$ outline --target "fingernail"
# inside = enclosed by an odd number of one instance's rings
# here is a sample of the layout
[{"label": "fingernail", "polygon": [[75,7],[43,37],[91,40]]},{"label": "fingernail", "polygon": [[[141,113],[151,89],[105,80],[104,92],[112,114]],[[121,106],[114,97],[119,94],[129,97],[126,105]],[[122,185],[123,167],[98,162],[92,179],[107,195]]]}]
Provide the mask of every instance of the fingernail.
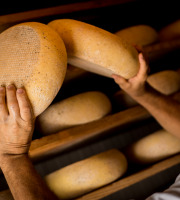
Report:
[{"label": "fingernail", "polygon": [[13,89],[15,87],[13,85],[9,85],[8,84],[7,89]]},{"label": "fingernail", "polygon": [[25,92],[24,91],[22,88],[18,88],[20,89],[17,89],[17,93],[21,94]]}]

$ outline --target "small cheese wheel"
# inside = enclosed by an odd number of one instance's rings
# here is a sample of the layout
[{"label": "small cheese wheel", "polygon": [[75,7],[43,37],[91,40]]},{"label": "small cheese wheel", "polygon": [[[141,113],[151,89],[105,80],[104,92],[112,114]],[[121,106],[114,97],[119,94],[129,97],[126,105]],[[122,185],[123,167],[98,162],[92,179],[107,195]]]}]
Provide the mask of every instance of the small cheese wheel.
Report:
[{"label": "small cheese wheel", "polygon": [[11,27],[0,34],[0,68],[1,72],[0,81],[0,85],[5,86],[9,84],[14,84],[18,88],[24,86],[26,90],[34,111],[34,115],[37,116],[47,108],[57,94],[61,86],[65,76],[67,65],[67,55],[64,43],[58,34],[52,29],[48,26],[44,24],[36,22],[28,22],[26,23],[22,23]]},{"label": "small cheese wheel", "polygon": [[76,125],[78,125],[93,121],[101,118],[110,113],[112,108],[111,103],[109,99],[106,95],[101,92],[97,91],[88,91],[90,92],[85,92],[68,98],[54,104],[53,104],[46,109],[37,119],[37,124],[38,128],[42,134],[47,135],[54,133],[66,128]]},{"label": "small cheese wheel", "polygon": [[163,94],[168,95],[172,94],[176,92],[180,89],[180,76],[178,72],[171,70],[163,70],[165,71],[158,72],[151,75],[147,78],[147,82],[155,89]]},{"label": "small cheese wheel", "polygon": [[136,163],[143,164],[148,164],[153,163],[166,158],[179,152],[180,152],[180,139],[171,134],[165,130],[162,129],[142,138],[134,143],[128,147],[127,148],[125,154],[128,159],[129,160]]},{"label": "small cheese wheel", "polygon": [[159,38],[161,41],[170,40],[178,38],[180,38],[180,20],[177,20],[175,21],[170,24],[169,24],[161,29],[159,32]]},{"label": "small cheese wheel", "polygon": [[134,47],[118,37],[118,36],[100,28],[80,21],[69,19],[60,19],[58,20],[51,21],[48,25],[53,28],[59,33],[63,40],[66,46],[68,55],[68,63],[91,72],[93,72],[104,76],[111,77],[112,74],[117,74],[122,76],[126,78],[129,78],[137,74],[139,67],[138,52]]},{"label": "small cheese wheel", "polygon": [[124,155],[120,151],[115,149],[109,150],[90,157],[86,159],[72,164],[54,172],[46,176],[45,179],[48,185],[53,192],[61,199],[71,199],[91,191],[114,181],[122,176],[126,172],[127,168],[127,161]]},{"label": "small cheese wheel", "polygon": [[115,34],[121,38],[125,40],[133,45],[144,46],[151,44],[157,41],[158,39],[158,33],[155,29],[150,26],[146,25],[136,25],[134,26],[128,27],[124,29],[117,31]]}]

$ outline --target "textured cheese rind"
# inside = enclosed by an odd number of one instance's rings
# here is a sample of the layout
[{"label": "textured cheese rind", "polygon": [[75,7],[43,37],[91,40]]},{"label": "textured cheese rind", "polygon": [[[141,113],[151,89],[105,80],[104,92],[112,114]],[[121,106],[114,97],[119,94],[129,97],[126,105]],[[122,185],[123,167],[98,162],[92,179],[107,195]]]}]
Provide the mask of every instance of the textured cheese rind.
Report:
[{"label": "textured cheese rind", "polygon": [[163,70],[165,71],[158,72],[149,76],[147,79],[147,82],[155,89],[163,94],[168,95],[172,94],[180,90],[180,76],[178,72],[171,70]]},{"label": "textured cheese rind", "polygon": [[143,164],[148,164],[153,163],[166,158],[179,152],[180,150],[180,139],[169,133],[165,130],[161,130],[157,131],[137,141],[131,145],[127,148],[125,154],[127,158],[133,162]]},{"label": "textured cheese rind", "polygon": [[46,176],[45,179],[48,185],[53,192],[61,199],[71,199],[93,190],[100,187],[112,182],[119,178],[126,172],[127,168],[127,161],[124,155],[119,151],[115,149],[112,149],[105,152],[100,153],[96,155],[72,164],[54,172]]},{"label": "textured cheese rind", "polygon": [[144,46],[151,44],[157,41],[158,39],[158,33],[155,29],[150,26],[146,25],[135,25],[137,26],[133,26],[117,31],[115,34],[121,38],[125,40],[133,45]]},{"label": "textured cheese rind", "polygon": [[174,23],[169,24],[161,29],[159,32],[159,39],[163,41],[168,40],[177,39],[175,38],[180,38],[180,20],[177,20],[173,22]]},{"label": "textured cheese rind", "polygon": [[63,40],[66,46],[68,55],[68,62],[73,65],[75,65],[78,67],[84,67],[88,71],[104,75],[110,77],[113,73],[118,74],[126,78],[129,78],[136,75],[139,69],[138,52],[134,47],[123,40],[121,40],[118,36],[100,28],[86,23],[75,20],[67,19],[60,19],[58,20],[51,21],[48,25],[54,29],[59,33]]},{"label": "textured cheese rind", "polygon": [[[44,24],[36,22],[29,22],[16,25],[8,29],[2,33],[2,37],[5,37],[5,34],[9,33],[14,37],[10,38],[9,36],[7,39],[9,45],[12,38],[14,43],[23,42],[22,39],[18,34],[18,38],[20,41],[15,41],[16,35],[12,35],[14,31],[21,32],[21,34],[26,34],[25,39],[28,38],[30,42],[28,42],[27,48],[35,47],[36,43],[38,47],[34,49],[33,55],[37,52],[37,56],[31,56],[27,55],[27,64],[29,61],[29,68],[24,68],[19,79],[15,80],[9,78],[5,81],[1,82],[1,84],[6,85],[10,83],[14,83],[18,87],[24,86],[26,90],[28,95],[34,111],[34,115],[37,116],[47,108],[57,94],[61,86],[65,76],[67,64],[67,55],[66,51],[65,46],[62,40],[56,32],[48,26]],[[32,33],[35,35],[31,42]],[[18,68],[18,60],[16,60],[17,66],[13,66]],[[15,49],[18,55],[19,49]],[[23,46],[24,50],[27,47]],[[36,57],[35,61],[32,60]],[[26,57],[26,54],[22,56]],[[21,45],[25,45],[24,43]],[[21,64],[19,61],[19,65]],[[11,57],[11,55],[8,56]]]},{"label": "textured cheese rind", "polygon": [[54,104],[53,104],[46,109],[37,119],[37,124],[38,128],[42,134],[46,135],[54,133],[66,128],[76,125],[87,123],[101,118],[110,113],[112,108],[111,103],[108,97],[104,94],[100,92],[96,91],[91,91],[89,92],[85,92],[68,98]]}]

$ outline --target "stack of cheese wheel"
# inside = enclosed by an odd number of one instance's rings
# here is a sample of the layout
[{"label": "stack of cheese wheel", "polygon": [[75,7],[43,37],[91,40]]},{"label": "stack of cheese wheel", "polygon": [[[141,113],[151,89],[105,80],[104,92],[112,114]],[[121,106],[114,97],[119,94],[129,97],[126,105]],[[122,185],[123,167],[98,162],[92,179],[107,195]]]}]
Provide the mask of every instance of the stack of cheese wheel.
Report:
[{"label": "stack of cheese wheel", "polygon": [[155,29],[148,25],[137,25],[133,26],[120,30],[115,33],[116,35],[130,43],[130,44],[141,47],[151,44],[157,41],[158,39],[158,33]]},{"label": "stack of cheese wheel", "polygon": [[125,154],[129,161],[140,164],[148,164],[153,163],[166,158],[179,152],[180,152],[180,139],[163,129],[146,136],[139,140],[135,142],[131,145],[126,148]]},{"label": "stack of cheese wheel", "polygon": [[121,40],[118,36],[100,28],[80,21],[69,19],[61,19],[57,20],[51,21],[48,25],[52,28],[57,31],[62,38],[66,46],[68,55],[68,63],[91,72],[93,72],[104,76],[111,77],[112,74],[117,74],[122,76],[126,78],[129,78],[137,74],[139,67],[138,52],[134,47],[123,40]]},{"label": "stack of cheese wheel", "polygon": [[159,32],[159,39],[163,41],[168,40],[170,40],[180,38],[180,20],[177,20],[175,21],[170,24],[169,24],[161,29]]},{"label": "stack of cheese wheel", "polygon": [[18,88],[23,86],[26,90],[34,111],[35,116],[37,116],[47,108],[57,94],[61,86],[65,76],[67,65],[67,55],[64,43],[58,34],[52,29],[48,26],[44,24],[36,22],[28,22],[26,23],[22,23],[9,28],[0,34],[0,67],[1,71],[0,80],[0,85],[6,86],[9,84],[14,84]]},{"label": "stack of cheese wheel", "polygon": [[41,133],[45,135],[48,135],[69,127],[86,123],[99,119],[110,113],[112,108],[111,103],[109,99],[104,93],[97,91],[88,91],[90,92],[85,92],[68,98],[54,104],[53,104],[46,109],[37,119],[37,126]]},{"label": "stack of cheese wheel", "polygon": [[118,150],[114,149],[109,150],[90,157],[84,160],[79,161],[63,168],[52,173],[46,176],[45,179],[48,185],[53,192],[61,199],[72,199],[86,193],[103,186],[114,181],[122,176],[126,172],[127,168],[127,161],[124,155]]},{"label": "stack of cheese wheel", "polygon": [[[151,87],[152,87],[159,92],[165,95],[170,95],[175,93],[179,91],[180,89],[180,77],[179,73],[173,70],[164,70],[150,75],[148,76],[147,81]],[[128,95],[128,94],[121,90],[120,90],[114,94],[114,98],[113,98],[116,105],[119,105],[122,109],[131,107],[139,104]],[[177,98],[178,100],[178,97]]]}]

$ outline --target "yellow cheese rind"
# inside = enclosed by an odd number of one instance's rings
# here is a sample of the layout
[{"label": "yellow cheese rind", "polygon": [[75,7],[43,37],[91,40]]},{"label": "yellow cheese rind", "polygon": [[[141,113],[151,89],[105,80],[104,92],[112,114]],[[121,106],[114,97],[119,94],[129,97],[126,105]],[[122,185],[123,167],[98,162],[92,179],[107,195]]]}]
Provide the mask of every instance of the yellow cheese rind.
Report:
[{"label": "yellow cheese rind", "polygon": [[170,95],[180,90],[180,77],[179,73],[173,70],[164,70],[151,75],[147,78],[147,82],[155,89],[163,94],[168,95]]},{"label": "yellow cheese rind", "polygon": [[124,155],[119,151],[115,149],[113,149],[103,152],[88,158],[72,164],[54,172],[50,174],[45,177],[46,182],[52,191],[61,199],[71,199],[91,191],[114,181],[122,176],[126,172],[127,168],[127,161]]},{"label": "yellow cheese rind", "polygon": [[159,32],[159,36],[160,40],[164,41],[166,40],[170,40],[178,38],[180,38],[180,20],[177,20],[175,21],[170,24],[169,24],[161,29]]},{"label": "yellow cheese rind", "polygon": [[73,65],[81,68],[81,67],[89,71],[100,74],[106,76],[111,77],[112,74],[117,74],[122,76],[126,78],[129,78],[136,75],[139,69],[138,51],[134,47],[123,40],[121,40],[118,36],[100,28],[80,21],[69,19],[61,19],[57,20],[51,21],[48,25],[58,32],[62,38],[66,46],[68,55],[68,62]]},{"label": "yellow cheese rind", "polygon": [[166,158],[179,152],[180,152],[180,139],[171,134],[165,130],[162,129],[142,138],[143,139],[138,140],[128,147],[127,148],[125,154],[128,159],[129,160],[136,163],[143,164],[148,164],[153,163]]},{"label": "yellow cheese rind", "polygon": [[37,125],[39,129],[42,134],[47,135],[57,132],[61,130],[69,127],[86,123],[99,119],[110,113],[112,109],[112,107],[111,103],[109,99],[106,95],[101,92],[95,91],[91,91],[89,92],[85,92],[68,98],[54,104],[53,104],[46,109],[37,119]]},{"label": "yellow cheese rind", "polygon": [[121,38],[125,40],[131,44],[133,45],[144,46],[151,44],[157,41],[158,39],[158,33],[153,27],[146,25],[136,25],[134,26],[128,27],[118,31],[115,34]]},{"label": "yellow cheese rind", "polygon": [[11,27],[0,34],[0,66],[1,70],[0,83],[2,85],[7,85],[13,83],[18,88],[24,86],[26,90],[34,111],[34,115],[37,116],[45,110],[50,104],[54,98],[57,94],[61,86],[65,76],[67,65],[67,55],[64,43],[58,34],[52,29],[48,26],[44,24],[36,22],[29,22],[25,23],[22,23]]}]

